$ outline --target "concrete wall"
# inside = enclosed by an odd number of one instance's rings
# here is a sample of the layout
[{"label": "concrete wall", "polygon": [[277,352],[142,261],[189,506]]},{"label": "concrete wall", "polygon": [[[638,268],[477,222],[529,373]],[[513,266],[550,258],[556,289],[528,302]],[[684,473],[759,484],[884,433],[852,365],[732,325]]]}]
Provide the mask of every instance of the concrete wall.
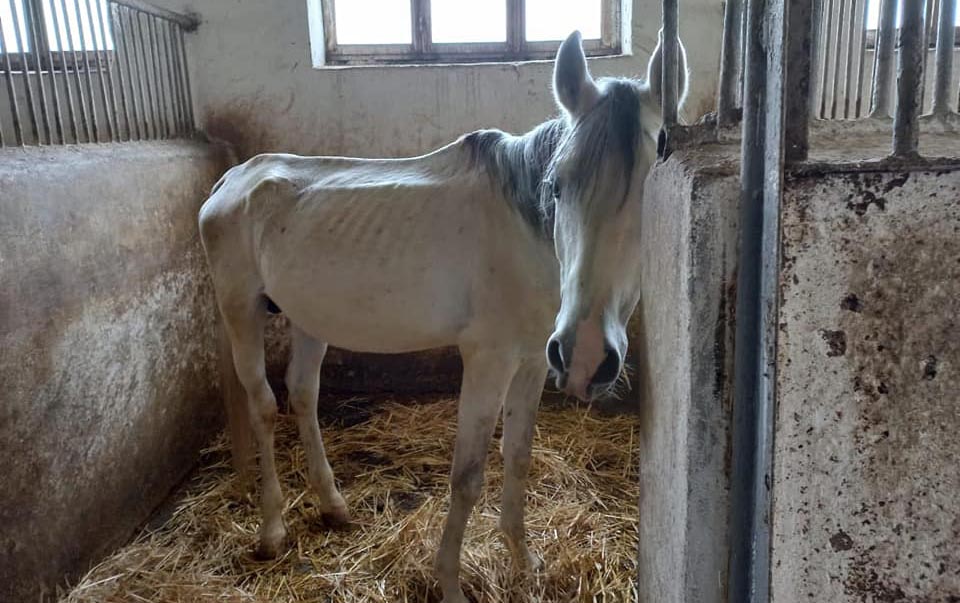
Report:
[{"label": "concrete wall", "polygon": [[960,348],[957,327],[960,304],[960,170],[888,173],[815,173],[790,179],[783,206],[782,231],[784,266],[782,270],[774,479],[773,600],[777,603],[808,601],[960,601],[960,473],[957,469],[960,447],[956,434],[960,426],[958,407]]},{"label": "concrete wall", "polygon": [[0,477],[0,602],[38,601],[40,591],[49,591],[127,538],[193,465],[197,452],[218,425],[221,412],[216,390],[214,301],[203,263],[196,222],[198,206],[224,166],[211,146],[182,142],[0,150],[0,394]]},{"label": "concrete wall", "polygon": [[641,483],[639,585],[640,601],[664,603],[720,603],[725,600],[727,568],[727,502],[730,390],[733,327],[731,317],[736,250],[736,211],[739,189],[735,159],[737,148],[730,146],[675,153],[666,163],[657,165],[648,179],[643,219],[643,275],[644,295],[638,312],[641,322],[639,378],[642,388],[643,438],[640,462]]}]

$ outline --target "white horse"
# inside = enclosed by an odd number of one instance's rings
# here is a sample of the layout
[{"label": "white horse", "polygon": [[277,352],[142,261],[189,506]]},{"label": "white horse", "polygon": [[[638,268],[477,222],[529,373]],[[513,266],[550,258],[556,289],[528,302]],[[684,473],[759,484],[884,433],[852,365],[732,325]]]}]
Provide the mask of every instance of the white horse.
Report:
[{"label": "white horse", "polygon": [[[325,455],[317,415],[319,369],[328,344],[355,351],[393,353],[456,345],[462,354],[464,368],[451,481],[451,501],[435,566],[446,603],[466,601],[459,585],[460,553],[466,523],[481,490],[488,444],[502,408],[504,477],[501,525],[516,563],[538,569],[541,563],[524,542],[524,500],[534,422],[549,365],[561,389],[584,400],[604,393],[618,377],[627,345],[625,326],[639,299],[640,210],[645,177],[655,157],[655,141],[660,126],[659,47],[648,65],[648,81],[591,78],[577,31],[561,44],[555,63],[554,92],[563,115],[518,138],[495,130],[476,131],[428,155],[406,159],[360,159],[269,154],[257,156],[225,173],[200,211],[200,229],[227,338],[225,377],[237,376],[244,390],[238,398],[226,393],[236,465],[243,476],[252,457],[250,426],[259,447],[262,491],[259,553],[267,558],[279,554],[286,532],[282,518],[282,496],[274,462],[273,429],[278,408],[265,376],[263,337],[267,309],[286,313],[292,326],[292,358],[285,378],[307,456],[309,477],[327,521],[348,522],[349,514]],[[681,62],[681,84],[686,87],[685,61]]]}]

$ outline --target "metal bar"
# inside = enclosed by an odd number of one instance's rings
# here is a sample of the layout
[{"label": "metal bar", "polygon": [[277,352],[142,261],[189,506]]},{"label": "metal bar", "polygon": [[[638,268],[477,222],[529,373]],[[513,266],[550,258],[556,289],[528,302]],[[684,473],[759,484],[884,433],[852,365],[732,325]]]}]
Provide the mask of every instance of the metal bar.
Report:
[{"label": "metal bar", "polygon": [[787,4],[789,32],[784,43],[785,90],[790,92],[783,95],[784,129],[783,135],[784,139],[783,147],[784,162],[798,162],[807,160],[809,147],[809,92],[813,72],[811,57],[811,50],[813,34],[812,17],[812,8],[809,2],[794,1]]},{"label": "metal bar", "polygon": [[[97,74],[103,107],[104,114],[107,124],[107,132],[110,141],[115,138],[107,97],[106,85],[102,59],[102,54],[98,46],[96,32],[96,27],[94,23],[93,14],[91,3],[95,3],[99,4],[99,0],[85,0],[87,16],[90,27],[91,46],[94,53],[97,70]],[[91,92],[91,101],[93,105],[93,95]],[[84,53],[87,58],[90,51]]]},{"label": "metal bar", "polygon": [[860,45],[856,81],[857,81],[855,110],[854,114],[856,118],[860,118],[862,114],[862,104],[864,76],[867,69],[864,69],[866,57],[866,43],[868,28],[868,5],[871,0],[865,0],[862,4],[862,10],[860,32]]},{"label": "metal bar", "polygon": [[161,68],[159,47],[155,29],[155,22],[156,18],[148,15],[147,18],[148,33],[150,41],[150,53],[152,60],[154,75],[154,84],[156,95],[158,114],[158,120],[161,131],[161,138],[168,137],[170,132],[166,112],[166,98],[163,83],[163,73]]},{"label": "metal bar", "polygon": [[933,103],[932,114],[943,117],[952,111],[949,104],[950,83],[952,79],[954,47],[956,39],[956,30],[955,25],[957,4],[956,0],[941,0],[941,6],[939,15],[938,32],[935,63],[936,73],[934,85]]},{"label": "metal bar", "polygon": [[[779,209],[782,193],[784,138],[785,98],[789,93],[785,76],[788,23],[792,16],[809,9],[809,0],[749,0],[742,146],[735,340],[730,517],[729,603],[768,603],[770,582],[770,531],[773,431],[776,377],[777,295],[780,264],[779,247]],[[791,121],[805,117],[806,113],[791,117]]]},{"label": "metal bar", "polygon": [[826,12],[826,18],[824,21],[824,28],[823,41],[824,47],[821,55],[823,59],[820,90],[821,94],[819,106],[819,118],[824,119],[826,115],[827,89],[829,73],[829,61],[831,46],[830,46],[833,17],[833,0],[828,0]]},{"label": "metal bar", "polygon": [[[34,105],[34,101],[33,90],[30,81],[28,64],[26,59],[27,51],[22,39],[20,22],[17,14],[17,10],[15,0],[10,0],[11,15],[14,34],[18,49],[22,58],[21,74],[26,91],[26,100],[28,105],[29,111],[31,130],[33,137],[37,142],[37,144],[41,144],[40,136],[36,112]],[[8,77],[12,77],[12,73],[8,72]]]},{"label": "metal bar", "polygon": [[[74,0],[80,43],[80,49],[83,59],[85,76],[89,101],[93,136],[95,142],[100,142],[99,128],[94,94],[90,69],[89,56],[85,39],[82,15],[80,8],[80,0]],[[84,2],[89,2],[89,0],[84,0]]]},{"label": "metal bar", "polygon": [[170,67],[170,81],[173,95],[172,106],[174,118],[175,130],[176,134],[182,134],[185,129],[184,125],[185,121],[182,91],[180,78],[181,76],[176,54],[174,52],[174,28],[177,26],[173,23],[168,21],[164,22],[165,36],[165,46]]},{"label": "metal bar", "polygon": [[930,34],[932,30],[932,23],[936,13],[936,0],[925,0],[926,5],[925,18],[923,22],[922,45],[922,70],[923,76],[921,79],[921,93],[919,105],[922,114],[926,99],[926,77],[929,71],[929,52]]},{"label": "metal bar", "polygon": [[662,16],[663,37],[662,60],[663,61],[661,99],[662,105],[662,121],[664,129],[668,130],[678,122],[678,56],[679,52],[678,35],[678,0],[662,0]]},{"label": "metal bar", "polygon": [[[52,98],[54,107],[54,115],[57,134],[60,144],[66,144],[62,113],[57,82],[58,77],[52,52],[48,42],[46,48],[47,65],[51,83]],[[51,7],[52,11],[51,18],[56,29],[55,9]]]},{"label": "metal bar", "polygon": [[[34,59],[35,75],[39,92],[39,105],[48,144],[53,144],[53,135],[51,126],[41,58],[38,16],[33,2],[28,1],[23,4],[26,10],[26,19],[30,25],[27,32]],[[24,53],[24,67],[27,68],[26,55]],[[38,144],[42,143],[39,138]]]},{"label": "metal bar", "polygon": [[183,69],[184,80],[183,81],[186,100],[186,106],[189,132],[193,132],[195,128],[195,122],[193,110],[192,94],[191,90],[189,70],[189,64],[186,53],[186,47],[183,34],[184,28],[178,26],[177,31],[180,55],[180,62]]},{"label": "metal bar", "polygon": [[[118,38],[122,52],[120,58],[123,62],[118,64],[118,72],[121,83],[121,99],[124,107],[125,117],[127,124],[127,132],[128,140],[132,140],[135,135],[138,140],[142,138],[141,129],[141,121],[139,117],[136,94],[134,87],[134,73],[131,66],[129,47],[131,35],[127,35],[127,29],[124,25],[124,13],[130,10],[114,4],[113,11],[120,34]],[[126,82],[129,87],[129,105],[127,101],[127,91],[124,85],[124,66],[127,75]]]},{"label": "metal bar", "polygon": [[[67,8],[66,0],[60,0],[65,29],[67,40],[67,48],[61,47],[61,56],[64,57],[63,64],[63,70],[66,78],[67,76],[67,67],[65,58],[68,53],[72,55],[73,59],[75,80],[77,96],[78,111],[80,118],[80,124],[88,141],[92,140],[89,121],[87,118],[87,111],[83,93],[83,87],[76,50],[73,42],[73,38],[70,23],[70,17]],[[80,139],[78,135],[75,142],[79,143]]]},{"label": "metal bar", "polygon": [[174,136],[178,133],[175,94],[172,65],[170,58],[166,34],[169,23],[162,20],[157,20],[156,24],[157,47],[161,68],[163,88],[166,92],[164,111],[168,126],[168,136]]},{"label": "metal bar", "polygon": [[836,119],[837,115],[838,98],[840,90],[841,59],[843,55],[841,51],[843,35],[845,0],[839,0],[837,15],[836,42],[834,48],[835,58],[833,76],[832,94],[831,103],[831,119]]},{"label": "metal bar", "polygon": [[849,118],[850,103],[851,97],[851,84],[856,80],[853,76],[853,52],[855,37],[855,20],[859,0],[851,0],[848,18],[849,25],[847,39],[846,67],[844,87],[844,105],[843,116],[845,119]]},{"label": "metal bar", "polygon": [[525,0],[507,0],[507,41],[508,51],[519,54],[522,50],[524,46],[525,36]]},{"label": "metal bar", "polygon": [[170,11],[141,0],[110,0],[112,3],[132,9],[144,14],[151,15],[169,21],[176,23],[187,31],[194,31],[199,25],[199,19],[190,15],[185,15]]},{"label": "metal bar", "polygon": [[916,156],[919,142],[919,133],[920,95],[923,82],[923,35],[924,7],[922,2],[905,3],[902,10],[901,45],[898,66],[898,76],[897,87],[898,97],[894,120],[893,153],[897,157]]},{"label": "metal bar", "polygon": [[[62,36],[55,0],[50,0],[51,17],[54,30],[54,35],[56,40],[67,99],[68,114],[70,122],[70,128],[72,136],[74,142],[79,142],[79,136],[72,91],[70,79],[66,64],[66,56],[67,52],[62,42]],[[67,21],[66,13],[64,13],[64,20]],[[51,58],[51,70],[53,68],[52,57]],[[56,78],[56,73],[54,72],[52,77]]]},{"label": "metal bar", "polygon": [[4,62],[4,77],[6,84],[10,106],[13,114],[13,125],[16,144],[20,146],[24,146],[24,140],[20,112],[11,64],[9,51],[10,47],[3,30],[3,22],[0,18],[0,43],[4,52],[0,53]]},{"label": "metal bar", "polygon": [[156,136],[156,127],[152,111],[153,103],[146,75],[146,60],[140,18],[140,14],[132,10],[128,14],[134,51],[133,56],[141,102],[143,131],[148,139]]},{"label": "metal bar", "polygon": [[[112,114],[111,131],[111,138],[116,141],[120,140],[120,129],[118,109],[116,94],[116,87],[113,74],[112,62],[115,62],[107,50],[107,30],[103,15],[102,0],[91,0],[96,3],[97,11],[97,18],[100,32],[100,36],[104,46],[103,53],[106,57],[106,74],[110,95],[110,109],[109,114]],[[104,71],[102,61],[99,66],[100,67],[101,83],[103,83]],[[114,50],[113,55],[116,55],[117,47],[111,31],[110,39],[114,41]]]},{"label": "metal bar", "polygon": [[880,12],[880,20],[876,45],[877,59],[874,77],[874,87],[872,101],[871,117],[888,117],[891,112],[891,90],[894,72],[894,52],[897,33],[895,20],[896,16],[897,0],[882,0]]},{"label": "metal bar", "polygon": [[824,0],[813,0],[811,60],[810,58],[811,79],[809,89],[809,95],[808,106],[811,118],[817,118],[818,101],[822,85],[822,80],[819,74],[824,55],[823,50],[823,24]]},{"label": "metal bar", "polygon": [[727,0],[725,8],[723,26],[723,41],[721,50],[720,85],[718,93],[717,116],[720,127],[735,124],[738,105],[738,74],[742,66],[740,51],[741,47],[741,29],[743,5],[741,0]]}]

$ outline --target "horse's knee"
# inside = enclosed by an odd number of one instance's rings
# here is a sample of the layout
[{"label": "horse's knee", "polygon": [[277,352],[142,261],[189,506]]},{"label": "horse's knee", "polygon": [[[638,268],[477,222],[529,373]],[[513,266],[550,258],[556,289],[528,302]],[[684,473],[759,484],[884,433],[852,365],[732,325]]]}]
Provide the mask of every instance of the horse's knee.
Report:
[{"label": "horse's knee", "polygon": [[474,504],[481,494],[483,483],[483,470],[482,465],[478,462],[473,462],[468,464],[461,468],[455,469],[451,476],[451,494],[453,498],[467,504]]}]

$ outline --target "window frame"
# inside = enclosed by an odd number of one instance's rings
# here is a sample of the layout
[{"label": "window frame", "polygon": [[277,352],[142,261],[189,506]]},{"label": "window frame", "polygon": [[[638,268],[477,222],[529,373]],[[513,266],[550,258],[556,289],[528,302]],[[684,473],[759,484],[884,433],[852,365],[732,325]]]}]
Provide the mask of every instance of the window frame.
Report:
[{"label": "window frame", "polygon": [[[89,71],[100,71],[106,69],[116,52],[116,48],[98,48],[79,50],[50,50],[50,35],[47,30],[45,16],[48,2],[58,0],[13,0],[22,3],[26,22],[20,25],[29,33],[36,27],[35,46],[25,50],[21,48],[14,52],[0,51],[0,73],[4,73],[6,68],[5,60],[9,57],[11,71],[25,71],[33,73],[38,70],[44,71],[69,72],[75,70],[86,71],[89,63]],[[110,24],[110,0],[106,1],[108,15],[103,15],[105,30],[112,31]],[[92,9],[95,20],[91,24],[91,28],[100,29],[96,9]],[[99,32],[93,30],[95,46]],[[83,0],[87,3],[98,2],[101,0]],[[97,61],[107,61],[102,67]],[[74,40],[74,45],[78,45],[80,40]],[[68,40],[61,40],[65,45]],[[85,39],[86,45],[91,41]]]},{"label": "window frame", "polygon": [[[501,42],[433,43],[432,38],[431,17],[431,0],[410,0],[411,28],[411,44],[338,44],[336,37],[335,0],[321,0],[321,5],[324,51],[323,66],[498,62],[510,62],[553,58],[562,41],[529,41],[525,39],[526,0],[501,0],[507,2],[507,41]],[[605,56],[622,54],[622,13],[621,0],[601,0],[601,39],[584,39],[583,45],[586,56]]]}]

